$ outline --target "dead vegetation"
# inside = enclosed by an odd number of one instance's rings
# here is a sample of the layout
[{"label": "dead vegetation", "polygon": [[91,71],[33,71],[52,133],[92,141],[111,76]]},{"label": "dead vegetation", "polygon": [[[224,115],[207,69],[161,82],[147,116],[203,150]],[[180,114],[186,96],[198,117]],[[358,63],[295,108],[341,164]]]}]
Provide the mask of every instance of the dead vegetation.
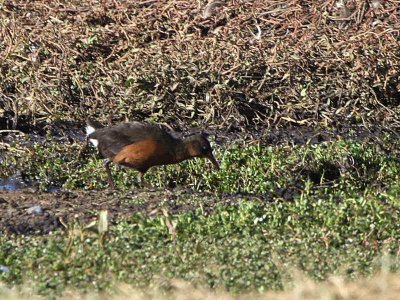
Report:
[{"label": "dead vegetation", "polygon": [[360,124],[367,127],[373,124],[391,128],[400,126],[398,115],[400,99],[399,60],[400,1],[365,0],[293,1],[260,0],[248,1],[235,0],[206,2],[199,1],[5,1],[0,2],[0,122],[2,129],[17,129],[20,119],[35,123],[42,120],[69,120],[81,122],[89,113],[105,120],[142,119],[146,118],[167,122],[176,126],[206,124],[234,130],[241,130],[300,125],[329,127],[344,124]]},{"label": "dead vegetation", "polygon": [[[120,285],[112,295],[93,293],[84,294],[72,291],[65,292],[61,299],[129,299],[140,299],[153,300],[176,299],[182,300],[191,299],[208,299],[239,300],[254,299],[258,300],[267,299],[285,300],[286,299],[324,299],[328,300],[332,299],[367,299],[397,299],[400,290],[399,277],[397,274],[390,274],[386,272],[381,273],[369,278],[350,281],[338,276],[332,277],[323,282],[315,282],[307,278],[303,275],[299,273],[295,282],[291,284],[283,291],[271,291],[262,293],[242,294],[236,295],[221,291],[215,291],[204,288],[194,286],[181,280],[173,280],[170,284],[170,294],[166,294],[156,288],[152,288],[146,291],[136,290],[127,285]],[[34,295],[31,287],[25,286],[22,291],[10,290],[0,287],[0,295],[10,300],[21,299],[44,299],[44,297]]]}]

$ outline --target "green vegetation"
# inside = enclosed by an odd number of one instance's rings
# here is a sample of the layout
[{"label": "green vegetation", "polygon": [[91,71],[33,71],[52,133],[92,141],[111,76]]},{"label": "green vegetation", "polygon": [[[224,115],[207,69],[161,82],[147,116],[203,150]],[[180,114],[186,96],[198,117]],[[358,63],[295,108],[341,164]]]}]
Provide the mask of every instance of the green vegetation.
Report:
[{"label": "green vegetation", "polygon": [[[152,170],[146,178],[151,185],[166,187],[171,184],[187,185],[193,188],[193,193],[176,199],[178,203],[190,205],[190,209],[178,214],[170,214],[163,201],[159,201],[159,212],[154,217],[138,212],[129,217],[115,220],[108,225],[107,234],[99,233],[95,226],[78,222],[67,224],[66,230],[43,236],[4,235],[0,236],[0,264],[10,267],[10,273],[0,273],[0,280],[12,285],[30,281],[35,282],[35,289],[44,294],[60,293],[66,288],[109,290],[120,282],[127,282],[140,289],[151,284],[168,289],[170,280],[176,278],[213,288],[221,287],[233,292],[276,290],[291,284],[293,270],[298,270],[317,280],[322,280],[333,274],[353,278],[377,272],[384,267],[394,271],[399,269],[398,252],[400,205],[400,168],[396,157],[379,151],[374,145],[345,141],[338,141],[315,145],[266,147],[235,143],[229,148],[216,152],[222,167],[219,172],[205,171],[207,163],[197,160]],[[103,188],[106,183],[102,162],[89,152],[84,154],[85,159],[76,160],[80,148],[73,144],[68,151],[58,144],[53,143],[30,152],[36,159],[26,156],[15,159],[32,177],[36,177],[43,186],[54,184],[54,178],[66,188]],[[136,188],[134,170],[114,170],[119,194],[124,195],[124,190]],[[203,209],[210,198],[222,202],[211,210]],[[129,198],[125,194],[124,201],[146,202],[146,199]],[[247,192],[265,196],[257,200]],[[383,254],[390,259],[390,263],[380,261]],[[231,204],[226,201],[229,197],[237,199]],[[199,190],[209,191],[200,197]]]},{"label": "green vegetation", "polygon": [[[341,140],[313,145],[293,146],[264,146],[259,143],[247,145],[240,142],[232,142],[228,149],[216,149],[216,156],[221,165],[221,170],[216,173],[208,161],[197,159],[184,162],[177,165],[152,168],[145,176],[147,183],[153,187],[172,187],[185,185],[197,190],[220,193],[251,193],[258,194],[293,187],[304,187],[308,185],[311,190],[316,188],[326,194],[336,191],[360,192],[378,188],[382,184],[393,184],[398,178],[398,159],[395,152],[391,155],[384,152],[373,144]],[[5,157],[3,167],[5,174],[10,174],[16,169],[23,170],[31,180],[36,180],[43,189],[54,186],[70,189],[99,189],[107,187],[106,173],[102,161],[95,153],[95,149],[82,148],[82,144],[74,144],[67,146],[54,140],[49,140],[42,144],[37,144],[30,148],[20,149],[15,153],[11,149]],[[112,172],[119,190],[127,190],[139,187],[136,179],[137,171],[114,166]],[[396,149],[399,142],[391,141],[387,143],[391,149]],[[307,183],[310,179],[313,183]]]},{"label": "green vegetation", "polygon": [[[17,174],[35,188],[9,193],[0,190],[0,299],[4,295],[2,286],[31,288],[42,295],[60,294],[65,290],[108,292],[126,282],[133,289],[159,288],[169,292],[175,279],[214,291],[219,288],[230,293],[284,290],[293,285],[297,271],[318,282],[335,275],[348,279],[399,271],[400,144],[399,135],[400,96],[399,1],[267,1],[23,1],[0,1],[0,179]],[[215,147],[222,170],[215,172],[209,162],[198,159],[176,165],[150,169],[145,178],[151,188],[138,186],[135,171],[112,166],[117,191],[108,191],[105,168],[93,150],[81,146],[80,136],[84,120],[88,115],[108,125],[127,120],[165,122],[181,133],[195,127],[228,136],[226,144]],[[44,206],[39,214],[26,212],[33,205]],[[100,216],[97,225],[90,217]],[[46,193],[55,187],[62,191]]]}]

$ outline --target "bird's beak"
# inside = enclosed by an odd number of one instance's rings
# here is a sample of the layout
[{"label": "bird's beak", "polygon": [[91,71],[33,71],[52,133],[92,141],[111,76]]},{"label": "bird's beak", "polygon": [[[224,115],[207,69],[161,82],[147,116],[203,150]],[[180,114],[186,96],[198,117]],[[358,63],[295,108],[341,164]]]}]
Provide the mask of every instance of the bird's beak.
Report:
[{"label": "bird's beak", "polygon": [[213,152],[211,152],[207,154],[206,158],[208,158],[213,164],[218,171],[220,168],[218,161],[217,161],[212,153]]}]

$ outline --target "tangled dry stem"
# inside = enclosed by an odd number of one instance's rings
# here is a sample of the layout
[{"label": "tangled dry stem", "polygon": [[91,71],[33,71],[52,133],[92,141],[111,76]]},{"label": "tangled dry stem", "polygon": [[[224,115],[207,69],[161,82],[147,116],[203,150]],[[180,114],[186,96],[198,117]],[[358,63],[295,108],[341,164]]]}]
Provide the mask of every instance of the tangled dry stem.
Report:
[{"label": "tangled dry stem", "polygon": [[400,83],[399,78],[400,62],[399,40],[400,20],[400,0],[354,0],[302,1],[254,0],[176,1],[44,1],[6,1],[0,4],[0,116],[12,118],[7,127],[15,129],[21,116],[30,115],[33,121],[44,119],[65,119],[81,121],[89,114],[104,120],[110,118],[115,120],[148,118],[180,126],[187,124],[206,124],[233,130],[259,129],[292,125],[323,126],[327,127],[342,124],[361,124],[367,127],[374,124],[399,128]]}]

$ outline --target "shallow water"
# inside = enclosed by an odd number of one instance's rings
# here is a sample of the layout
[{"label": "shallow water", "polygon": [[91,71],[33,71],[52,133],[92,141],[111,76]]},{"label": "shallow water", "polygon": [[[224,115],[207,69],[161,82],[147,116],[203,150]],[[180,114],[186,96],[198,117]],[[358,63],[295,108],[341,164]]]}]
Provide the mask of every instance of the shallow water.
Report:
[{"label": "shallow water", "polygon": [[0,179],[0,190],[7,191],[15,191],[26,188],[31,187],[31,185],[24,181],[20,172],[18,170],[17,173],[9,177]]}]

